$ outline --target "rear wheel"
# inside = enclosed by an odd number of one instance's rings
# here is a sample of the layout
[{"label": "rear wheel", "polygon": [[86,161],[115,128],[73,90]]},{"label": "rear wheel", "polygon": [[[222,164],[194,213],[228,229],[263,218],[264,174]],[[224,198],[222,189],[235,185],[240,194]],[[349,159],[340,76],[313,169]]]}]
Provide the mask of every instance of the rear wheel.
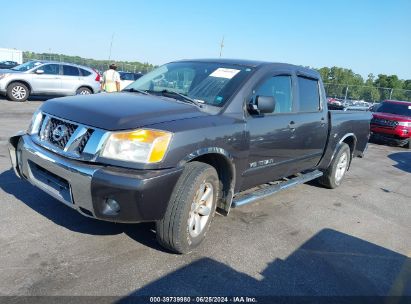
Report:
[{"label": "rear wheel", "polygon": [[212,219],[215,214],[216,205],[219,195],[219,182],[217,173],[215,169],[209,165],[199,162],[192,162],[187,164],[183,172],[176,185],[167,208],[164,218],[156,223],[157,240],[164,247],[178,253],[187,253],[191,251],[203,241],[210,226]]},{"label": "rear wheel", "polygon": [[76,91],[76,95],[88,95],[92,94],[92,92],[89,88],[85,87],[81,87]]},{"label": "rear wheel", "polygon": [[29,91],[28,87],[24,84],[19,82],[15,82],[10,84],[7,88],[7,96],[10,100],[14,101],[23,102],[27,100],[29,96]]},{"label": "rear wheel", "polygon": [[327,170],[325,171],[323,176],[318,179],[318,182],[324,186],[331,189],[338,187],[341,183],[348,169],[350,162],[351,157],[350,154],[350,147],[344,143],[340,145],[340,146],[335,156]]}]

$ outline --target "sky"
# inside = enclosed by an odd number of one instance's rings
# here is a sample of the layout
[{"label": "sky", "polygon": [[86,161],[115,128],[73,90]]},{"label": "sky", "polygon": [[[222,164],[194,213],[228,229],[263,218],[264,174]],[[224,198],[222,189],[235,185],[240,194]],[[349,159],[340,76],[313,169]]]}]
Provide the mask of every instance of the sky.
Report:
[{"label": "sky", "polygon": [[39,52],[51,52],[97,59],[109,59],[110,43],[113,36],[111,59],[146,62],[158,65],[178,59],[219,57],[221,41],[224,35],[223,58],[238,58],[290,63],[318,68],[336,66],[351,69],[365,77],[369,74],[396,74],[402,79],[411,79],[411,0],[405,0],[286,0],[150,0],[144,1],[136,0],[98,1],[88,0],[52,1],[44,0],[28,1],[0,0],[2,11],[0,22],[0,48],[14,48]]}]

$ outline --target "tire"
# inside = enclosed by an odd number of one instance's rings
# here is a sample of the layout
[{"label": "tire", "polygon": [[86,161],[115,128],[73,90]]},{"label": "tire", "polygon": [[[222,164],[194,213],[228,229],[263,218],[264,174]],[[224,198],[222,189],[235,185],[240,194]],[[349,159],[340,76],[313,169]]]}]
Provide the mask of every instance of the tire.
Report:
[{"label": "tire", "polygon": [[331,189],[337,188],[341,184],[348,169],[351,160],[350,149],[347,144],[343,143],[340,146],[335,156],[330,165],[324,173],[324,175],[318,179],[319,183],[324,186]]},{"label": "tire", "polygon": [[411,149],[411,137],[408,141],[408,143],[403,147],[410,149]]},{"label": "tire", "polygon": [[7,95],[8,99],[13,101],[20,102],[25,102],[28,98],[30,93],[28,88],[24,83],[18,82],[12,82],[7,88]]},{"label": "tire", "polygon": [[85,87],[80,87],[78,90],[77,88],[76,95],[88,95],[92,94],[92,92],[89,88]]},{"label": "tire", "polygon": [[170,199],[168,206],[163,219],[156,222],[156,232],[158,242],[164,247],[176,253],[185,254],[190,252],[199,245],[205,238],[215,213],[217,202],[219,198],[219,180],[216,170],[211,166],[207,164],[193,161],[187,164],[175,187]]}]

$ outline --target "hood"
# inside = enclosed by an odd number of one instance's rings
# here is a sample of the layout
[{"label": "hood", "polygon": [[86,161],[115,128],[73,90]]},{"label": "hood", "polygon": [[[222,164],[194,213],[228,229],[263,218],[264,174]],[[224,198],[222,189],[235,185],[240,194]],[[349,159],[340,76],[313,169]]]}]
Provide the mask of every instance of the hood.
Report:
[{"label": "hood", "polygon": [[44,103],[41,109],[42,111],[55,116],[75,122],[98,128],[112,131],[119,130],[134,129],[158,123],[190,118],[209,115],[200,111],[196,106],[178,102],[172,99],[164,98],[156,96],[135,94],[136,93],[102,93],[91,95],[75,96],[52,99]]},{"label": "hood", "polygon": [[411,117],[407,116],[400,115],[396,114],[387,113],[379,112],[374,112],[373,115],[373,117],[378,118],[395,121],[398,121],[411,122]]},{"label": "hood", "polygon": [[14,70],[8,69],[0,69],[0,74],[13,73],[22,73],[22,72]]}]

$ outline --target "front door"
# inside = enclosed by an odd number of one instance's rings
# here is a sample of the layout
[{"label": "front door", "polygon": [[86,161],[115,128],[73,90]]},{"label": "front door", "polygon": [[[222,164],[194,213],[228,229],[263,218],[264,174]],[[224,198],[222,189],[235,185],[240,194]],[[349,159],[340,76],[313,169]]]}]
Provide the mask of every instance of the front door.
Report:
[{"label": "front door", "polygon": [[248,167],[243,173],[243,178],[242,189],[246,189],[250,187],[278,179],[289,174],[289,167],[291,162],[298,156],[299,152],[295,150],[295,124],[299,114],[295,112],[292,75],[274,75],[266,79],[253,90],[252,101],[254,102],[258,96],[272,96],[275,101],[275,110],[271,113],[260,115],[250,115],[247,121],[247,126],[249,137],[249,150]]},{"label": "front door", "polygon": [[[56,95],[60,94],[61,90],[61,86],[60,65],[58,64],[46,64],[39,67],[33,71],[32,81],[31,82],[32,92],[36,94],[46,94],[44,95],[51,94]],[[37,73],[38,69],[44,71],[40,74]]]}]

